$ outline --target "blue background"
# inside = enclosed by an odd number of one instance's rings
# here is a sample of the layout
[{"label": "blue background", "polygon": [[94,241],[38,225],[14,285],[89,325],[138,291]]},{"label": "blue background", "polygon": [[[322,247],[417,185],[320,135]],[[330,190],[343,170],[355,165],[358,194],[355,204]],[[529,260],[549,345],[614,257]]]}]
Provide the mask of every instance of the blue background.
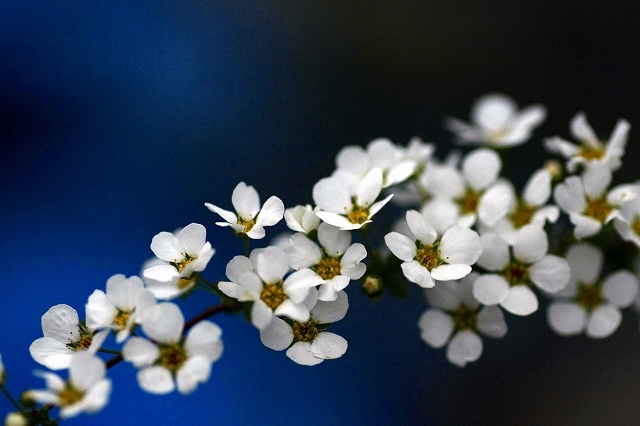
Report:
[{"label": "blue background", "polygon": [[[41,335],[40,316],[54,304],[67,303],[83,314],[87,296],[115,273],[133,275],[152,254],[148,246],[153,235],[198,221],[208,227],[208,238],[217,251],[205,274],[212,281],[223,278],[226,261],[243,250],[241,242],[213,224],[219,218],[202,206],[205,201],[229,208],[231,191],[241,179],[254,186],[264,198],[277,194],[288,206],[311,202],[311,186],[332,171],[334,156],[342,146],[385,136],[402,145],[415,135],[437,143],[440,158],[448,151],[450,136],[440,125],[446,115],[467,118],[472,100],[489,91],[504,91],[523,105],[540,102],[549,106],[549,118],[527,146],[515,149],[505,173],[520,183],[542,163],[541,137],[559,134],[569,138],[568,120],[583,109],[597,132],[606,137],[620,116],[639,126],[637,7],[630,2],[543,2],[532,4],[508,2],[405,2],[402,7],[380,2],[250,2],[150,1],[42,2],[0,1],[0,138],[3,148],[0,167],[0,349],[14,395],[44,383],[30,372],[39,366],[28,355],[28,345]],[[543,310],[527,318],[509,318],[509,333],[500,341],[486,340],[482,359],[461,369],[448,365],[442,351],[430,349],[420,340],[416,322],[426,305],[418,288],[411,287],[408,299],[367,301],[354,284],[349,289],[351,308],[346,318],[332,328],[350,342],[346,356],[308,369],[261,345],[257,331],[240,317],[214,316],[224,333],[225,351],[208,381],[191,395],[152,396],[138,389],[134,367],[124,362],[107,372],[115,387],[108,406],[98,414],[65,421],[69,425],[158,424],[225,425],[464,424],[636,424],[640,418],[640,345],[635,314],[628,312],[618,333],[603,341],[558,338],[546,328]],[[625,170],[615,175],[619,182],[637,179],[637,127],[632,128]],[[194,296],[181,305],[188,318],[217,300]],[[0,398],[2,416],[12,408]]]}]

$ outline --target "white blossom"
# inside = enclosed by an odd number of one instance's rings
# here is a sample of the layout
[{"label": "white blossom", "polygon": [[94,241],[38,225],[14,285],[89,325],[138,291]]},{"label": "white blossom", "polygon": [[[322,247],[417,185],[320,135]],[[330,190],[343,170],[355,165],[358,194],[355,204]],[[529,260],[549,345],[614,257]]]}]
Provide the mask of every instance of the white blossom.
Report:
[{"label": "white blossom", "polygon": [[507,326],[500,308],[496,306],[481,307],[473,295],[472,290],[474,281],[477,277],[478,273],[472,273],[459,281],[446,281],[433,288],[425,289],[425,294],[431,307],[422,314],[418,322],[418,326],[421,331],[421,338],[429,345],[435,348],[440,348],[447,345],[446,357],[452,364],[463,367],[469,362],[476,361],[482,353],[483,345],[478,333],[493,338],[501,338],[507,333]]},{"label": "white blossom", "polygon": [[543,122],[546,117],[546,110],[544,106],[537,104],[526,108],[519,112],[516,103],[504,94],[490,93],[480,98],[474,103],[471,113],[472,125],[450,116],[445,121],[445,125],[448,129],[456,134],[458,142],[462,144],[482,144],[495,147],[509,147],[519,145],[527,141],[533,129]]},{"label": "white blossom", "polygon": [[545,139],[544,144],[548,151],[559,154],[567,159],[566,167],[568,171],[572,173],[576,171],[578,165],[582,165],[588,168],[594,165],[604,165],[612,171],[619,169],[622,164],[621,159],[625,152],[628,133],[630,129],[630,123],[623,119],[619,119],[608,141],[604,142],[599,139],[589,124],[584,113],[580,112],[571,119],[570,128],[573,137],[580,141],[581,145],[576,145],[557,136]]},{"label": "white blossom", "polygon": [[335,300],[331,301],[317,301],[317,292],[313,289],[305,300],[305,304],[310,311],[310,319],[305,322],[283,320],[274,316],[268,326],[260,331],[261,340],[268,348],[279,351],[287,349],[286,355],[296,363],[309,366],[318,364],[327,359],[335,359],[341,357],[347,350],[347,341],[339,335],[326,331],[329,325],[342,319],[348,310],[348,296],[343,290],[339,292]]},{"label": "white blossom", "polygon": [[409,210],[406,214],[407,223],[415,239],[413,239],[396,232],[388,233],[385,237],[385,242],[393,254],[404,262],[401,266],[404,274],[407,279],[425,288],[435,286],[434,280],[443,281],[454,280],[462,278],[471,272],[471,265],[475,263],[482,252],[479,235],[473,230],[459,226],[454,226],[449,229],[439,238],[437,232],[427,221],[423,215],[414,210]]},{"label": "white blossom", "polygon": [[69,366],[69,378],[65,381],[56,374],[48,372],[35,372],[46,381],[47,389],[43,390],[33,390],[27,391],[28,397],[40,403],[60,406],[60,417],[65,418],[73,417],[83,412],[92,413],[99,411],[107,404],[111,390],[111,381],[105,377],[106,368],[104,362],[99,358],[88,352],[84,352],[76,355],[72,360]]},{"label": "white blossom", "polygon": [[100,290],[95,290],[89,298],[86,307],[86,324],[88,329],[93,332],[99,329],[113,329],[116,333],[116,340],[119,344],[124,341],[146,310],[155,305],[156,301],[150,290],[144,288],[144,284],[140,278],[136,276],[127,278],[121,274],[116,274],[108,279],[106,285],[106,293]]},{"label": "white blossom", "polygon": [[95,333],[88,329],[84,321],[80,321],[76,310],[66,304],[60,304],[52,307],[41,317],[41,324],[44,336],[34,341],[29,348],[29,352],[35,361],[53,370],[69,368],[76,352],[87,351],[95,355],[108,335],[109,330],[105,330]]},{"label": "white blossom", "polygon": [[[626,241],[632,242],[638,247],[640,247],[640,197],[636,197],[634,198],[622,203],[619,209],[620,217],[615,217],[613,223],[619,235]],[[640,189],[636,191],[640,194]]]},{"label": "white blossom", "polygon": [[184,317],[178,306],[170,302],[164,302],[152,307],[142,321],[142,330],[152,341],[139,337],[131,337],[124,346],[122,353],[124,359],[132,363],[138,368],[137,379],[141,388],[148,392],[156,394],[164,394],[172,392],[176,387],[181,394],[191,393],[199,383],[207,382],[211,371],[211,364],[219,359],[223,350],[223,344],[220,338],[222,331],[217,325],[209,321],[200,321],[190,329],[187,335],[183,338]]},{"label": "white blossom", "polygon": [[272,226],[276,224],[283,218],[284,210],[284,204],[277,196],[271,196],[261,207],[259,195],[253,186],[248,186],[244,182],[240,182],[235,188],[232,194],[232,204],[236,212],[228,211],[210,203],[205,203],[205,206],[210,210],[220,215],[226,222],[215,222],[219,226],[229,226],[238,234],[243,234],[252,239],[262,239],[265,235],[265,226]]},{"label": "white blossom", "polygon": [[589,338],[603,338],[612,334],[618,327],[622,318],[621,309],[632,305],[638,293],[638,279],[631,271],[619,270],[608,275],[600,281],[600,276],[603,263],[603,254],[601,249],[589,243],[583,242],[572,245],[567,251],[566,256],[571,268],[571,277],[565,289],[553,295],[555,299],[549,306],[547,313],[547,320],[552,330],[561,335],[566,336],[580,334],[584,331]]},{"label": "white blossom", "polygon": [[292,231],[307,234],[312,231],[317,229],[320,223],[320,220],[316,213],[319,207],[313,208],[308,204],[304,206],[300,205],[285,210],[284,217],[287,225]]},{"label": "white blossom", "polygon": [[381,168],[375,167],[368,172],[358,183],[355,193],[351,193],[348,185],[339,175],[321,179],[313,186],[313,197],[314,201],[320,209],[316,214],[323,221],[337,227],[342,230],[352,230],[359,229],[372,221],[372,217],[391,199],[392,194],[382,200],[376,202],[382,188],[383,177]]},{"label": "white blossom", "polygon": [[548,246],[547,234],[535,224],[530,224],[521,228],[518,232],[512,243],[507,243],[503,238],[496,234],[485,234],[480,237],[483,248],[482,254],[476,263],[490,272],[482,275],[475,280],[473,292],[475,298],[481,303],[488,305],[500,304],[506,310],[514,314],[524,316],[535,312],[538,308],[538,298],[531,288],[533,285],[547,292],[552,293],[559,291],[567,284],[570,274],[569,264],[566,259],[553,255],[547,254]]},{"label": "white blossom", "polygon": [[284,278],[289,270],[289,260],[285,251],[277,247],[270,246],[263,249],[254,249],[248,258],[244,256],[236,256],[227,264],[226,275],[232,281],[222,281],[218,285],[221,292],[241,302],[252,302],[251,315],[251,322],[257,329],[262,329],[268,325],[273,315],[284,316],[303,322],[308,321],[309,317],[309,310],[303,303],[311,288],[322,283],[323,279],[307,268],[296,271]]},{"label": "white blossom", "polygon": [[311,268],[322,280],[319,291],[319,299],[325,301],[335,300],[337,294],[347,286],[351,280],[360,279],[364,274],[367,266],[360,262],[366,257],[367,253],[363,245],[359,243],[351,244],[351,234],[326,223],[320,223],[317,236],[321,247],[301,233],[294,234],[290,239],[290,247],[286,250],[289,257],[291,267],[296,270]]}]

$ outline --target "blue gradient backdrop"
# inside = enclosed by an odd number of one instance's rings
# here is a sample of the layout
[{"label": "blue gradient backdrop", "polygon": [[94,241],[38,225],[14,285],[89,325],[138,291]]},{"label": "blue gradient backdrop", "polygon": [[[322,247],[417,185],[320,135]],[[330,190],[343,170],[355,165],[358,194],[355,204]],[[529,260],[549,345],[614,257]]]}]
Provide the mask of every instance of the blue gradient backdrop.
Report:
[{"label": "blue gradient backdrop", "polygon": [[[29,343],[41,336],[40,317],[52,304],[67,303],[83,314],[87,297],[113,274],[137,275],[141,264],[152,255],[149,245],[153,235],[195,222],[204,224],[216,253],[205,274],[210,280],[224,279],[224,266],[242,247],[203,205],[205,201],[229,207],[232,188],[241,180],[255,186],[264,199],[275,193],[289,206],[310,202],[313,183],[331,172],[338,148],[384,135],[404,144],[413,134],[439,143],[438,156],[446,152],[449,136],[439,126],[444,115],[466,117],[472,100],[490,90],[506,91],[522,103],[547,103],[551,115],[530,148],[517,148],[509,172],[520,184],[540,163],[540,137],[559,133],[568,137],[567,124],[573,113],[585,108],[594,127],[606,135],[620,115],[640,125],[637,90],[638,53],[634,44],[633,7],[576,6],[560,1],[548,8],[502,1],[489,4],[407,2],[402,8],[369,1],[346,6],[339,2],[172,2],[156,1],[38,2],[5,0],[0,3],[0,138],[3,148],[0,169],[0,349],[14,394],[44,384],[30,373],[38,367],[28,354]],[[636,318],[629,314],[617,334],[605,342],[557,338],[546,329],[542,310],[530,318],[510,318],[510,331],[502,341],[486,341],[482,359],[462,370],[447,364],[441,351],[432,350],[420,341],[416,321],[426,305],[416,286],[407,299],[367,302],[355,285],[350,288],[350,314],[333,328],[351,344],[344,358],[312,368],[301,367],[261,344],[256,330],[241,318],[221,315],[212,318],[223,328],[224,355],[213,367],[211,378],[191,395],[152,396],[138,389],[133,366],[123,362],[107,372],[114,384],[112,398],[103,412],[63,422],[69,425],[187,424],[191,425],[518,424],[600,423],[632,424],[640,418],[640,354]],[[188,318],[216,301],[202,295],[180,304]],[[625,179],[637,179],[637,130],[630,140],[631,169]],[[0,399],[2,416],[12,408],[6,400]]]}]

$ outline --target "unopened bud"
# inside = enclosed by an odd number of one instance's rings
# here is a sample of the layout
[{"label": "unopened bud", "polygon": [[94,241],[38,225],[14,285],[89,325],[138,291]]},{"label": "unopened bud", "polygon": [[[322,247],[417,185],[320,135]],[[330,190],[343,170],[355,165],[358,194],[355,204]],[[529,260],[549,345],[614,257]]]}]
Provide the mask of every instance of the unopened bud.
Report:
[{"label": "unopened bud", "polygon": [[368,297],[373,298],[380,295],[384,290],[383,282],[381,278],[376,275],[366,275],[361,283],[361,289]]},{"label": "unopened bud", "polygon": [[28,425],[28,421],[22,413],[18,412],[11,412],[13,413],[9,413],[5,419],[5,421],[4,425],[7,426],[26,426]]},{"label": "unopened bud", "polygon": [[550,174],[553,182],[558,182],[562,179],[563,173],[563,168],[560,162],[556,160],[549,160],[544,163],[544,167]]},{"label": "unopened bud", "polygon": [[33,408],[36,404],[37,401],[34,399],[29,391],[24,391],[20,398],[20,404],[28,408]]}]

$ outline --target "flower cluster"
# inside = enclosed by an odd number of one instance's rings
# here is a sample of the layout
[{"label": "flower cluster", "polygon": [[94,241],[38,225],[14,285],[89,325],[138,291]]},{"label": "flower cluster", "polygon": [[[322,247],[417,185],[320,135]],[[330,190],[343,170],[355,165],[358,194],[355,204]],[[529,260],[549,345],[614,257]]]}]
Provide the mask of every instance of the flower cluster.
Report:
[{"label": "flower cluster", "polygon": [[[235,212],[205,202],[205,206],[224,220],[214,224],[228,228],[244,240],[244,254],[234,255],[226,265],[226,278],[209,281],[202,274],[215,253],[201,224],[192,223],[174,232],[160,232],[152,238],[150,247],[155,256],[142,267],[141,277],[116,274],[107,280],[106,291],[97,289],[88,297],[83,320],[70,305],[56,304],[41,317],[43,335],[28,348],[35,361],[53,370],[69,369],[67,381],[52,372],[37,372],[45,381],[47,389],[26,391],[24,399],[44,405],[44,412],[20,410],[7,416],[6,424],[35,424],[48,419],[48,410],[58,406],[62,418],[99,410],[107,403],[112,387],[105,370],[123,359],[137,367],[137,381],[142,389],[153,394],[190,393],[211,376],[212,366],[223,354],[222,330],[207,318],[219,312],[243,313],[266,348],[284,352],[294,363],[310,366],[345,355],[348,340],[328,329],[347,315],[352,280],[372,299],[387,291],[396,296],[407,295],[414,282],[423,289],[428,306],[418,320],[419,335],[432,348],[446,348],[445,357],[459,368],[481,357],[484,337],[503,338],[508,331],[506,314],[530,316],[546,302],[549,327],[562,337],[583,333],[594,339],[610,336],[621,324],[623,308],[640,305],[638,276],[628,264],[605,267],[608,245],[623,243],[640,248],[640,184],[626,182],[610,188],[614,172],[621,167],[630,124],[620,119],[607,142],[599,139],[581,112],[570,121],[571,134],[582,143],[578,146],[557,136],[543,140],[548,152],[565,157],[565,167],[555,160],[537,166],[520,191],[503,173],[503,151],[526,142],[546,116],[546,109],[538,104],[519,111],[514,101],[502,94],[489,94],[479,99],[471,110],[472,125],[451,117],[445,123],[461,146],[478,145],[465,152],[453,152],[444,161],[435,157],[435,145],[413,138],[406,147],[381,138],[363,146],[346,146],[337,153],[334,172],[315,183],[311,192],[313,203],[286,208],[279,198],[271,195],[263,205],[256,189],[240,181],[230,197]],[[175,300],[201,290],[214,293],[221,302],[187,321]],[[266,237],[266,227],[277,225],[284,218],[289,232],[260,247],[249,246]],[[378,213],[391,202],[400,213],[399,219],[385,229]],[[104,348],[110,333],[121,350]],[[0,357],[0,387],[5,388],[6,374]],[[102,351],[116,356],[106,362],[97,355]]]}]

